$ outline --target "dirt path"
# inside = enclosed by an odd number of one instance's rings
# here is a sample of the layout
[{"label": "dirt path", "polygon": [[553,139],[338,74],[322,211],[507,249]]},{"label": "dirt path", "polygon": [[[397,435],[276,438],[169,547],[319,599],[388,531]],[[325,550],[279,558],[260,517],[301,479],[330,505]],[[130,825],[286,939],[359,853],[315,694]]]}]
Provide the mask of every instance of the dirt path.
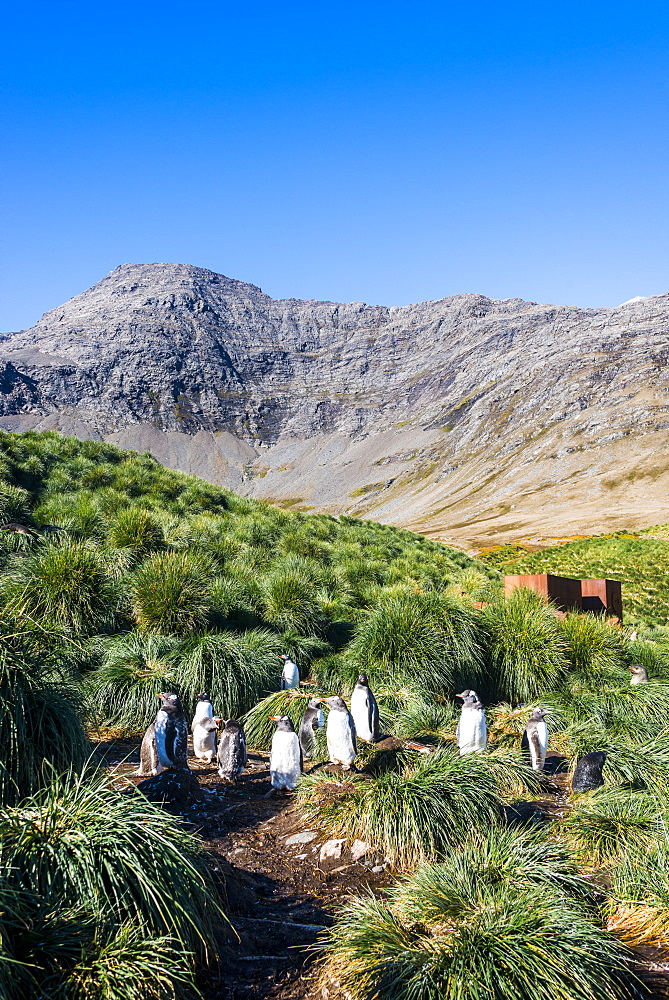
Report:
[{"label": "dirt path", "polygon": [[[314,833],[297,814],[293,796],[266,797],[271,788],[267,754],[250,753],[247,771],[238,784],[223,783],[214,769],[191,757],[188,763],[198,778],[203,796],[183,814],[198,832],[212,856],[212,867],[222,875],[226,885],[227,911],[235,931],[223,941],[221,968],[206,976],[201,988],[209,1000],[303,1000],[321,995],[314,982],[314,953],[308,949],[348,898],[368,888],[377,893],[393,882],[390,873],[370,871],[384,860],[374,853],[354,863],[348,850],[337,859],[319,860],[323,837],[317,835],[307,843],[285,844],[292,835]],[[128,780],[135,784],[141,780],[132,774],[139,764],[138,741],[121,740],[99,745],[109,766],[114,766],[122,786]]]}]

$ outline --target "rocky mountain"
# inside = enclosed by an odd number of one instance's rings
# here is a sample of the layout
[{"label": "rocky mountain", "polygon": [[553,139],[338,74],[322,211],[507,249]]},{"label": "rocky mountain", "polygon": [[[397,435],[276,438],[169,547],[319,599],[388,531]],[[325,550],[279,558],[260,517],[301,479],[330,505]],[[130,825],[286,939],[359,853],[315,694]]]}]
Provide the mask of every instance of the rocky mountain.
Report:
[{"label": "rocky mountain", "polygon": [[580,309],[464,294],[404,307],[272,299],[255,286],[184,264],[125,265],[79,296],[46,314],[32,329],[0,337],[0,427],[10,430],[54,428],[82,437],[97,437],[151,453],[164,463],[249,494],[301,508],[345,512],[401,525],[473,549],[512,540],[545,540],[667,521],[669,482],[669,294],[633,301],[613,309]]}]

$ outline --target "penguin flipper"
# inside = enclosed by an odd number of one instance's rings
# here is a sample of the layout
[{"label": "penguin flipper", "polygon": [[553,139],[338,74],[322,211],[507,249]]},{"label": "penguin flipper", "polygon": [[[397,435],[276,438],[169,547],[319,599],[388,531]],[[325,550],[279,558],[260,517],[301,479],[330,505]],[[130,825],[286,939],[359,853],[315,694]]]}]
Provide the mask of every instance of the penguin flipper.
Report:
[{"label": "penguin flipper", "polygon": [[537,766],[537,769],[541,769],[543,765],[542,760],[542,751],[538,733],[534,732],[528,737],[528,741],[533,768],[535,764],[542,766]]}]

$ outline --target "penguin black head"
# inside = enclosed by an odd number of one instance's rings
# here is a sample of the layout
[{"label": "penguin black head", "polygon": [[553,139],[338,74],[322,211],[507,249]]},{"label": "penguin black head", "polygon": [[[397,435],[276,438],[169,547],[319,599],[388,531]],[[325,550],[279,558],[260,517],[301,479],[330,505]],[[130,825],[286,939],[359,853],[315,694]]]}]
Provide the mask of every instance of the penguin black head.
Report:
[{"label": "penguin black head", "polygon": [[332,696],[321,700],[328,704],[330,708],[336,711],[341,711],[346,712],[347,708],[345,703],[341,697],[337,696]]},{"label": "penguin black head", "polygon": [[198,702],[203,701],[210,701],[210,698],[208,694],[203,692],[204,693],[201,693],[196,696],[198,701]]},{"label": "penguin black head", "polygon": [[538,722],[543,721],[546,716],[554,714],[550,710],[546,710],[541,708],[535,708],[532,712],[530,717],[529,722]]},{"label": "penguin black head", "polygon": [[646,681],[648,680],[648,676],[647,669],[643,665],[637,664],[632,664],[628,669],[634,676]]},{"label": "penguin black head", "polygon": [[289,655],[285,654],[279,654],[279,658],[281,658],[284,662],[290,660],[291,658]]},{"label": "penguin black head", "polygon": [[282,716],[270,716],[269,718],[277,723],[277,731],[290,732],[294,732],[294,726],[289,716],[284,715]]},{"label": "penguin black head", "polygon": [[[229,719],[225,721],[224,726],[225,729],[231,731],[237,730],[241,728],[240,724],[237,720],[233,719]],[[223,720],[219,719],[218,721],[220,722]]]},{"label": "penguin black head", "polygon": [[166,712],[171,713],[177,713],[183,710],[179,697],[174,693],[158,693],[156,697],[162,699],[161,709]]},{"label": "penguin black head", "polygon": [[359,675],[357,683],[362,686],[368,687],[370,685],[369,684],[367,676],[368,675],[363,674]]}]

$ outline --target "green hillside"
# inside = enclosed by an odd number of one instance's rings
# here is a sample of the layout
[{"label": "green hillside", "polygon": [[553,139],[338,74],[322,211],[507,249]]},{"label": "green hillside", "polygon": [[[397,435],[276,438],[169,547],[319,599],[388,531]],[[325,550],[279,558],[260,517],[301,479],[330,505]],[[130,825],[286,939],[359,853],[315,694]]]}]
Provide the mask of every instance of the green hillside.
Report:
[{"label": "green hillside", "polygon": [[620,581],[623,585],[623,598],[625,621],[665,626],[669,621],[669,542],[661,537],[663,528],[649,529],[645,532],[637,534],[623,533],[591,537],[531,552],[525,546],[503,546],[483,553],[479,556],[487,565],[504,573],[548,573],[577,578],[607,578]]},{"label": "green hillside", "polygon": [[[242,717],[249,746],[257,752],[270,749],[274,715],[288,713],[296,725],[314,692],[349,697],[358,672],[366,672],[379,703],[382,729],[391,739],[358,744],[353,771],[319,767],[331,759],[323,732],[294,792],[275,806],[320,835],[374,845],[396,881],[383,896],[346,899],[324,939],[323,984],[342,983],[341,997],[391,996],[398,1000],[494,995],[532,1000],[538,988],[560,1000],[629,999],[647,994],[624,971],[633,967],[629,946],[669,941],[669,683],[667,631],[649,627],[637,638],[593,615],[556,616],[555,609],[527,589],[503,596],[499,569],[528,569],[623,578],[627,608],[650,624],[665,620],[665,540],[649,536],[591,539],[539,553],[505,549],[479,560],[404,530],[344,517],[288,512],[165,469],[149,456],[48,433],[0,434],[0,709],[0,996],[7,1000],[79,998],[83,1000],[186,1000],[216,978],[226,919],[235,916],[223,884],[232,878],[208,843],[195,803],[186,826],[96,764],[100,742],[117,734],[136,738],[155,717],[157,691],[177,691],[189,716],[199,692],[207,691],[222,717]],[[552,764],[572,771],[577,759],[595,750],[607,754],[601,789],[565,799],[569,778],[531,770],[519,744],[533,705],[548,708]],[[487,712],[487,738],[480,752],[459,752],[455,692],[475,688]],[[251,793],[243,780],[234,796],[247,794],[248,813],[235,814],[235,838],[254,836],[265,786]],[[305,683],[296,691],[278,691],[282,652],[293,654]],[[229,824],[227,790],[213,768],[210,802],[219,811],[215,837]],[[518,799],[536,800],[531,829],[514,826]],[[631,686],[629,666],[645,664],[651,681]],[[542,802],[557,795],[551,824],[543,824]]]}]

